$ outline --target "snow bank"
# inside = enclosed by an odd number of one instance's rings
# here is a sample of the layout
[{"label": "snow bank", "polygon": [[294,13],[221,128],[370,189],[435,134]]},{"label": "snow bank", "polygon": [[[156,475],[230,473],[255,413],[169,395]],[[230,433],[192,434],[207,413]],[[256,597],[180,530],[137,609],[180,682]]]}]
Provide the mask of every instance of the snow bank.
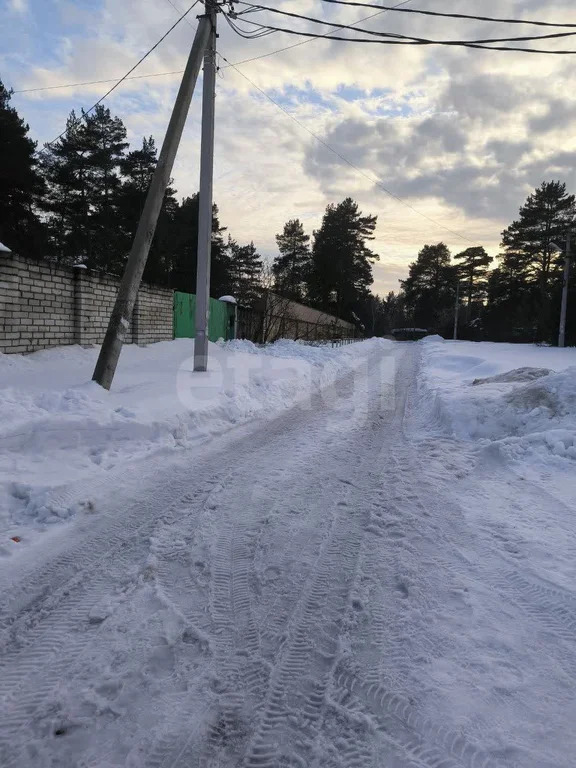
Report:
[{"label": "snow bank", "polygon": [[421,343],[422,363],[418,384],[418,424],[426,429],[465,440],[480,440],[483,445],[497,443],[502,454],[514,459],[524,459],[536,455],[540,461],[576,460],[576,349],[562,349],[525,345],[444,341],[438,337],[430,337]]},{"label": "snow bank", "polygon": [[263,348],[246,341],[211,344],[209,371],[203,374],[193,373],[193,341],[182,339],[143,347],[125,346],[111,392],[107,392],[89,380],[98,354],[98,348],[63,347],[27,355],[0,355],[0,529],[25,519],[38,523],[53,523],[74,514],[74,505],[53,503],[50,490],[84,478],[106,477],[107,473],[154,454],[182,448],[256,418],[270,417],[301,401],[355,369],[369,355],[392,344],[382,340],[366,341],[342,348],[312,347],[284,340]]}]

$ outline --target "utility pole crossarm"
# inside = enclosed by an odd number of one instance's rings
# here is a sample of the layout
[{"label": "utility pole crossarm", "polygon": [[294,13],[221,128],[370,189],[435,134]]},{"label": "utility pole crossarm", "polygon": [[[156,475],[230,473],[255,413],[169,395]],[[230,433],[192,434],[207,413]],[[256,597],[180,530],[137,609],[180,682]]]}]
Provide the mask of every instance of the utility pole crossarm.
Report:
[{"label": "utility pole crossarm", "polygon": [[92,378],[106,389],[110,389],[126,333],[128,329],[160,212],[187,116],[203,57],[213,27],[210,15],[201,16],[175,103],[157,164],[149,189],[138,227],[128,259],[104,340]]}]

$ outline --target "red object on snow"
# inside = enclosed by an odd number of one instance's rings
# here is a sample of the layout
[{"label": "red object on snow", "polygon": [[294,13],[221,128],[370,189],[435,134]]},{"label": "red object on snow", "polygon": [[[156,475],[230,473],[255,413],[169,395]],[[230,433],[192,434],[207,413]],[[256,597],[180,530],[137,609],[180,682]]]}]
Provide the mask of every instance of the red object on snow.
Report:
[{"label": "red object on snow", "polygon": [[21,538],[18,536],[14,536],[10,538],[12,539],[11,540],[17,543],[21,542]]}]

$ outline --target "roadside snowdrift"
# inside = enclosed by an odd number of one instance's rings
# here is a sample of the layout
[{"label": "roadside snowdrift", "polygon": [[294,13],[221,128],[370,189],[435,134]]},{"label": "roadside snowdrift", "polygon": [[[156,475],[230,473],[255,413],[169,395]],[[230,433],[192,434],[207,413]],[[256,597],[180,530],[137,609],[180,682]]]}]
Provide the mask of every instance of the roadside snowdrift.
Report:
[{"label": "roadside snowdrift", "polygon": [[98,352],[98,348],[63,347],[27,355],[0,355],[0,529],[25,519],[39,523],[54,523],[75,513],[73,505],[50,503],[50,489],[85,479],[104,478],[113,470],[128,469],[129,463],[162,452],[180,449],[254,419],[272,416],[323,389],[362,364],[369,355],[393,343],[375,339],[341,348],[311,347],[286,340],[262,349],[246,341],[210,345],[209,371],[204,374],[193,373],[193,342],[182,339],[141,347],[125,346],[111,392],[106,392],[90,380]]},{"label": "roadside snowdrift", "polygon": [[423,359],[418,385],[419,393],[419,424],[433,426],[437,432],[468,440],[479,440],[484,444],[497,443],[504,455],[516,460],[536,454],[540,460],[576,460],[576,350],[547,348],[530,345],[520,345],[445,341],[437,337],[430,337],[421,343]]}]

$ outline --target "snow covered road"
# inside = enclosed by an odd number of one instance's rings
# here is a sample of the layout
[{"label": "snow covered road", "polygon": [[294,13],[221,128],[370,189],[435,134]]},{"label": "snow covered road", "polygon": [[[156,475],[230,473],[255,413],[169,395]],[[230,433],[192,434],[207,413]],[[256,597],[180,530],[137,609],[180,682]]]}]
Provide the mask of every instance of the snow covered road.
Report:
[{"label": "snow covered road", "polygon": [[570,768],[576,753],[574,685],[576,673],[576,525],[573,507],[485,451],[480,462],[471,444],[412,430],[412,414],[422,412],[416,383],[420,345],[400,344],[373,350],[362,364],[325,390],[270,421],[248,425],[177,455],[153,456],[92,485],[90,505],[63,530],[45,531],[43,548],[0,561],[0,765],[4,768],[274,768],[282,766],[309,768]]}]

